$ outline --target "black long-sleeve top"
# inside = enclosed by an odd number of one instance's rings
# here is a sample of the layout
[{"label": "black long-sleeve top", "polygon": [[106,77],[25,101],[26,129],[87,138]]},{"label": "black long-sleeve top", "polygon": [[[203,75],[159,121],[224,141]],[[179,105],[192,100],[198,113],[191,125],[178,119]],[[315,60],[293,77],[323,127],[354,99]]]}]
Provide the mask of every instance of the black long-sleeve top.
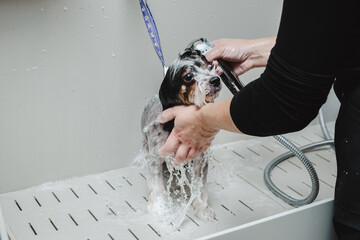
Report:
[{"label": "black long-sleeve top", "polygon": [[[234,96],[230,108],[231,117],[240,131],[247,134],[258,136],[264,136],[275,135],[299,130],[308,125],[316,116],[321,106],[325,101],[335,79],[340,87],[337,93],[343,94],[344,85],[360,84],[360,14],[358,10],[356,1],[342,0],[284,0],[282,16],[275,46],[272,50],[265,70],[261,77],[249,84]],[[350,71],[356,74],[346,74]]]}]

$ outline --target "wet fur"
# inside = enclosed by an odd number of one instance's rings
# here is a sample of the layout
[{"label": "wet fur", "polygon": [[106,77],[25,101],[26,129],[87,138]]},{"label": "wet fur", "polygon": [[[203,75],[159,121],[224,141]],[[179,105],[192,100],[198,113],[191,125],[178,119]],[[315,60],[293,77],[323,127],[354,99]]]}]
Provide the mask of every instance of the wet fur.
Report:
[{"label": "wet fur", "polygon": [[[161,124],[156,120],[163,110],[178,105],[189,105],[194,104],[200,107],[209,102],[213,102],[218,95],[221,89],[220,79],[216,74],[214,69],[209,68],[209,64],[199,51],[195,51],[187,48],[169,67],[161,85],[159,92],[159,96],[155,96],[149,101],[144,110],[142,115],[141,124],[144,138],[143,147],[147,164],[148,172],[147,182],[149,193],[147,208],[147,212],[152,213],[156,215],[159,210],[165,208],[165,184],[170,176],[165,163],[165,158],[158,153],[160,147],[164,145],[173,127],[173,121],[163,124]],[[202,178],[203,184],[200,196],[194,199],[192,203],[196,215],[201,219],[208,220],[214,218],[214,212],[208,205],[208,197],[206,181],[208,165],[203,153],[196,155],[193,161],[196,178]],[[187,74],[194,75],[194,78],[190,81],[186,81],[183,77]],[[174,182],[171,187],[173,191],[177,187]],[[204,166],[202,171],[201,166]]]}]

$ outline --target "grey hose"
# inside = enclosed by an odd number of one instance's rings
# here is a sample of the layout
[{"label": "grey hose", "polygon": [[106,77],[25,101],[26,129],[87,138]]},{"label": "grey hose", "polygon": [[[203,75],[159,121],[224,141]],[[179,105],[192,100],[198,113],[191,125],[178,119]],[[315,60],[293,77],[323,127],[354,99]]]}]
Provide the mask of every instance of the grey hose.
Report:
[{"label": "grey hose", "polygon": [[[303,146],[299,148],[297,147],[284,137],[280,135],[274,136],[279,142],[289,149],[289,151],[279,156],[271,161],[266,167],[264,171],[264,180],[266,185],[270,191],[274,193],[278,197],[287,203],[295,207],[302,206],[313,202],[316,198],[318,194],[319,190],[319,182],[317,174],[313,166],[310,161],[303,152],[308,151],[326,145],[334,145],[334,140],[332,139],[326,126],[322,111],[320,108],[319,116],[321,128],[326,139],[325,141],[316,142],[308,145]],[[312,185],[312,189],[310,193],[306,198],[302,199],[296,199],[290,196],[279,189],[272,181],[270,176],[272,171],[277,165],[295,155],[303,164],[308,172],[310,176]]]},{"label": "grey hose", "polygon": [[331,137],[325,122],[324,113],[323,115],[322,107],[319,112],[319,120],[321,128],[321,129],[326,140],[332,140],[332,137]]}]

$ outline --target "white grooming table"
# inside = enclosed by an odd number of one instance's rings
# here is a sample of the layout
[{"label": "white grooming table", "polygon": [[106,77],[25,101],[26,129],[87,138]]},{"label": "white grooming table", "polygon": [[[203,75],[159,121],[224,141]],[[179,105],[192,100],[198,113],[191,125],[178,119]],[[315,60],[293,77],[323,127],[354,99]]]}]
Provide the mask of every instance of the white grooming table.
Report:
[{"label": "white grooming table", "polygon": [[[320,192],[315,202],[307,206],[295,209],[273,195],[266,187],[263,181],[263,173],[266,163],[287,150],[272,137],[257,138],[213,146],[212,149],[215,159],[210,165],[208,179],[210,206],[215,210],[216,220],[209,222],[203,222],[195,217],[190,210],[180,229],[175,231],[170,227],[155,220],[144,212],[147,200],[146,176],[143,172],[133,168],[122,168],[103,173],[43,184],[23,190],[1,194],[0,200],[10,240],[47,240],[51,239],[74,240],[106,240],[181,239],[290,239],[325,240],[334,239],[331,227],[332,201],[336,177],[336,164],[334,150],[329,147],[324,147],[319,151],[308,153],[308,157],[312,161],[320,179]],[[310,192],[311,186],[309,175],[298,159],[292,158],[274,169],[271,179],[286,192],[297,198],[302,198]],[[311,126],[298,133],[284,135],[296,145],[300,146],[322,140],[322,134],[319,126]],[[334,129],[333,123],[327,127]]]}]

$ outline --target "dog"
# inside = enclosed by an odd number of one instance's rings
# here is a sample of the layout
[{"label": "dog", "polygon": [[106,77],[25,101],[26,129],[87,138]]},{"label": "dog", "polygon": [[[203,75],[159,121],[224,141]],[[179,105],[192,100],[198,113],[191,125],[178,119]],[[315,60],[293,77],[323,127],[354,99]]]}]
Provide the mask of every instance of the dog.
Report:
[{"label": "dog", "polygon": [[[151,214],[157,215],[165,209],[167,205],[166,191],[171,198],[176,199],[180,190],[185,188],[178,186],[178,182],[174,180],[174,175],[186,175],[187,181],[198,181],[202,183],[199,186],[199,193],[191,197],[191,190],[187,186],[185,197],[191,204],[197,217],[203,220],[212,220],[215,216],[214,211],[208,206],[208,195],[206,181],[208,169],[208,149],[203,153],[198,153],[191,163],[192,169],[194,172],[193,176],[186,171],[174,171],[173,167],[167,160],[171,161],[171,157],[164,157],[159,154],[160,147],[164,145],[173,127],[174,122],[172,121],[162,124],[157,120],[163,110],[179,105],[194,105],[201,107],[208,103],[212,103],[219,94],[222,87],[219,75],[217,74],[220,70],[216,63],[211,65],[200,51],[188,48],[179,54],[179,57],[169,66],[160,88],[159,95],[155,95],[147,104],[144,109],[141,120],[141,127],[143,135],[143,146],[142,151],[148,173],[146,178],[149,192],[148,200],[146,211]],[[186,164],[181,167],[188,170],[188,164]]]}]

